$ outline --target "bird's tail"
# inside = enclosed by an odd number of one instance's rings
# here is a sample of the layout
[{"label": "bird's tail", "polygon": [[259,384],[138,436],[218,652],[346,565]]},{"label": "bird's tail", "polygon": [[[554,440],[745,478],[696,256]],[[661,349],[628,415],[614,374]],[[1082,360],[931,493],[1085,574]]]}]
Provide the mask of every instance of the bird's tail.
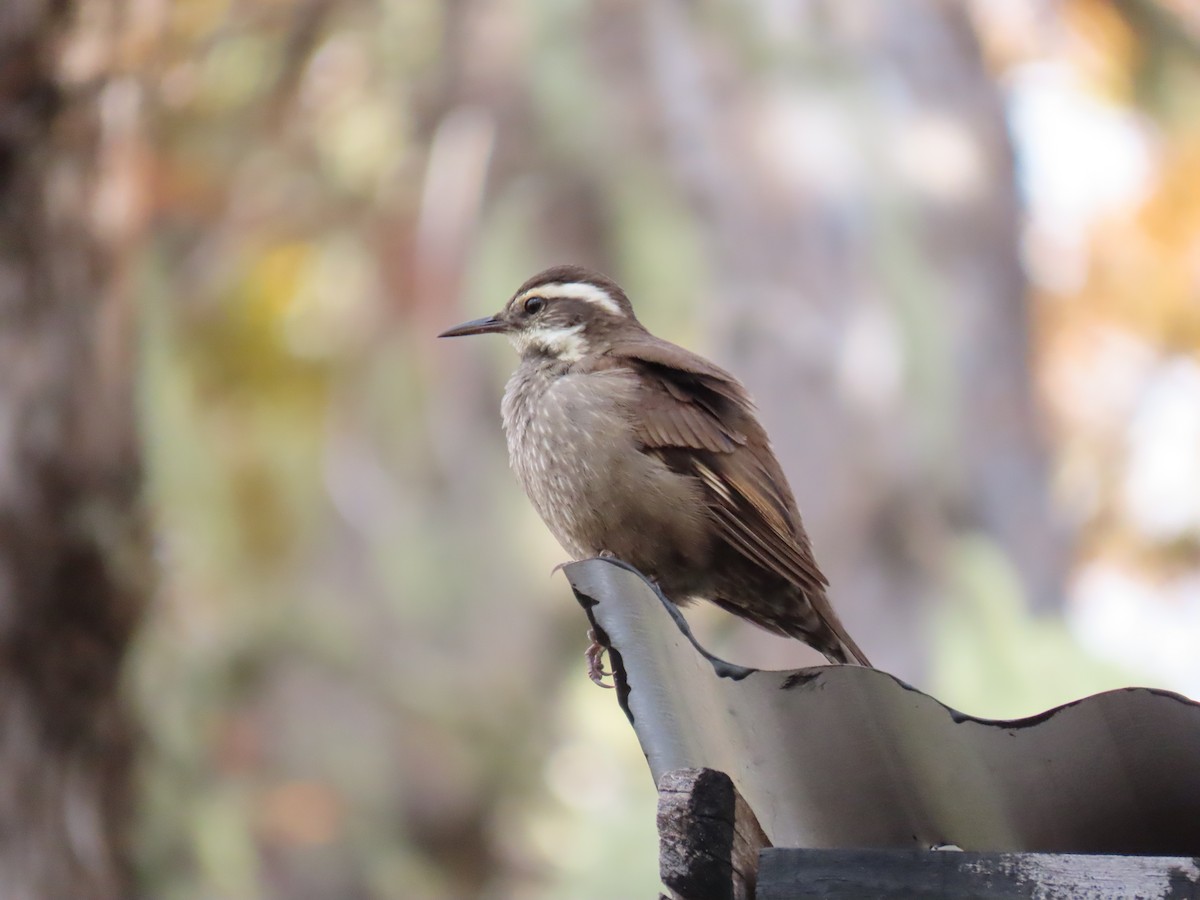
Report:
[{"label": "bird's tail", "polygon": [[786,609],[776,606],[751,605],[745,602],[732,602],[719,594],[711,598],[715,604],[771,632],[800,640],[823,654],[833,664],[856,664],[864,667],[873,668],[866,655],[850,636],[834,612],[823,590],[797,589],[787,595]]},{"label": "bird's tail", "polygon": [[807,621],[791,632],[793,636],[811,645],[825,656],[830,662],[838,664],[855,664],[865,667],[873,668],[868,658],[851,637],[834,611],[826,595],[822,592],[806,592],[805,597],[810,606],[810,614],[817,622]]},{"label": "bird's tail", "polygon": [[855,664],[865,667],[873,667],[866,655],[845,631],[838,621],[836,629],[830,629],[830,637],[834,639],[827,643],[823,643],[817,647],[830,662],[841,664]]}]

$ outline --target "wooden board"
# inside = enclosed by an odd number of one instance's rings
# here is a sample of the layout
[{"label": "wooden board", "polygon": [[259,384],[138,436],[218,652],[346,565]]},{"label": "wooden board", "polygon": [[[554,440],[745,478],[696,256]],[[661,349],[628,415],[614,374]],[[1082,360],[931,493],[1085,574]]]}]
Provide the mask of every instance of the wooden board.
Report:
[{"label": "wooden board", "polygon": [[1185,857],[1106,856],[1027,853],[981,853],[937,851],[765,849],[760,856],[756,900],[869,900],[873,898],[951,898],[957,900],[1102,900],[1140,897],[1146,900],[1196,900],[1200,897],[1200,859]]}]

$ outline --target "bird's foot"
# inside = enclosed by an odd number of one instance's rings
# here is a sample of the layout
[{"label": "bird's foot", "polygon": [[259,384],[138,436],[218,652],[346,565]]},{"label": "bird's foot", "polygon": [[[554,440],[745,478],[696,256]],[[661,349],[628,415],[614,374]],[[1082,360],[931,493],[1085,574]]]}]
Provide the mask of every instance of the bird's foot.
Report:
[{"label": "bird's foot", "polygon": [[603,659],[606,649],[597,639],[594,629],[589,629],[587,634],[590,644],[585,653],[585,658],[587,662],[587,672],[589,677],[596,685],[611,690],[615,685],[605,683],[603,679],[615,673],[606,671],[603,666]]}]

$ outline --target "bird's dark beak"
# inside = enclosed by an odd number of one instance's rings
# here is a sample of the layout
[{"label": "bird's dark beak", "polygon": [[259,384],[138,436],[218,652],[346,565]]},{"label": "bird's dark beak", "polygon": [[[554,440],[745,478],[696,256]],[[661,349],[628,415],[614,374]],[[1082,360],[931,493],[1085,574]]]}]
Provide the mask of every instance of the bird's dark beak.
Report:
[{"label": "bird's dark beak", "polygon": [[504,332],[508,329],[508,323],[496,315],[493,315],[464,323],[447,330],[438,335],[439,338]]}]

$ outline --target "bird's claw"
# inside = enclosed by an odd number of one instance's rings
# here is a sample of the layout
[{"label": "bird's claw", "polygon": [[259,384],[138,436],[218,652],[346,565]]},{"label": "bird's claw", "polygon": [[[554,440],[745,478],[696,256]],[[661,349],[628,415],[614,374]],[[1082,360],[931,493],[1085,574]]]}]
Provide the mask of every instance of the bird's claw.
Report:
[{"label": "bird's claw", "polygon": [[606,671],[603,666],[603,659],[606,649],[597,639],[594,629],[589,629],[587,633],[590,643],[585,653],[585,658],[587,662],[587,672],[591,681],[602,688],[612,689],[614,685],[606,683],[603,679],[614,674],[610,671]]}]

